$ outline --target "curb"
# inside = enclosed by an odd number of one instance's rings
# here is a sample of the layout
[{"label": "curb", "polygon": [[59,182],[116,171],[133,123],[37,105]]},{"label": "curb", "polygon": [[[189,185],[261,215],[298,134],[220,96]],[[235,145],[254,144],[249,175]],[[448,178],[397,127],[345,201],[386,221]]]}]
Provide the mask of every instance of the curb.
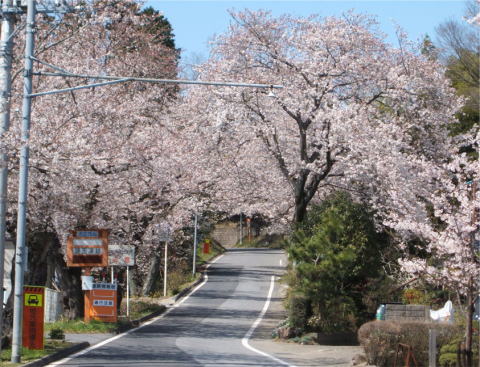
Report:
[{"label": "curb", "polygon": [[48,355],[38,360],[24,364],[23,367],[42,367],[47,365],[53,362],[57,361],[82,350],[90,346],[90,342],[82,342],[67,348],[58,351],[50,355]]},{"label": "curb", "polygon": [[201,274],[201,276],[193,283],[188,287],[179,292],[178,294],[173,297],[172,296],[174,304],[176,302],[190,292],[190,291],[204,280],[204,271],[202,271]]},{"label": "curb", "polygon": [[165,305],[161,305],[164,307],[162,309],[155,311],[152,313],[142,317],[142,318],[134,320],[131,321],[130,325],[125,325],[116,329],[115,332],[117,335],[125,332],[140,325],[144,322],[149,320],[162,314],[168,309]]}]

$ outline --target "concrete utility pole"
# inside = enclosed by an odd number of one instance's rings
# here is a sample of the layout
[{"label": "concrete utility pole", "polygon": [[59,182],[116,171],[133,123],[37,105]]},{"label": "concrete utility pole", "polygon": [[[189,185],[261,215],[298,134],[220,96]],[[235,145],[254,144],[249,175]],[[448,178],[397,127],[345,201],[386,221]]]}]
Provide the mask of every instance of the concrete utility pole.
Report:
[{"label": "concrete utility pole", "polygon": [[168,266],[168,241],[165,241],[165,248],[164,271],[164,297],[166,297],[167,293],[167,284]]},{"label": "concrete utility pole", "polygon": [[192,272],[193,276],[195,276],[196,270],[196,264],[197,246],[197,239],[198,241],[197,234],[197,230],[198,216],[197,212],[195,212],[194,223],[194,244],[193,259]]},{"label": "concrete utility pole", "polygon": [[239,228],[240,226],[239,230],[240,234],[240,240],[239,242],[241,246],[243,242],[243,222],[242,213],[240,213]]},{"label": "concrete utility pole", "polygon": [[19,188],[18,199],[17,236],[15,258],[15,273],[14,306],[13,329],[11,363],[19,363],[21,358],[22,336],[23,300],[24,272],[25,252],[26,228],[26,213],[27,203],[28,181],[29,143],[31,111],[31,102],[33,66],[33,60],[35,24],[36,5],[34,0],[27,0],[27,16],[25,50],[24,81],[24,92],[22,110],[22,127],[21,138],[22,144],[20,156]]},{"label": "concrete utility pole", "polygon": [[[10,122],[11,73],[13,44],[12,40],[13,32],[13,21],[14,15],[8,12],[8,8],[12,6],[12,0],[3,0],[2,5],[3,16],[2,17],[0,39],[0,139],[9,128]],[[4,291],[3,285],[4,281],[4,263],[6,232],[7,189],[8,167],[8,157],[5,146],[0,146],[0,303],[0,340],[2,335],[3,325]],[[0,344],[0,352],[1,350],[1,342]]]}]

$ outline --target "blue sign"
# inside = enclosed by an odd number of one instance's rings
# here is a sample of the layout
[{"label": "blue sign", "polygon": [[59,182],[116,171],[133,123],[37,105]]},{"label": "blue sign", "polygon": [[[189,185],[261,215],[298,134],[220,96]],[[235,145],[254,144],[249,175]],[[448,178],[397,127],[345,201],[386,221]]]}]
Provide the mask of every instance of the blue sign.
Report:
[{"label": "blue sign", "polygon": [[99,232],[97,231],[77,231],[76,233],[76,237],[87,237],[94,238],[99,237]]}]

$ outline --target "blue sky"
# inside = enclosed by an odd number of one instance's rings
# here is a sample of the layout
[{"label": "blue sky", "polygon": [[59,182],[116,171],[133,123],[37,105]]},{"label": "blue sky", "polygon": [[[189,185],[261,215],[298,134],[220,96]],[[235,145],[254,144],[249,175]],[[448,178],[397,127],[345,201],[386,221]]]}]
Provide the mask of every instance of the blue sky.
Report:
[{"label": "blue sky", "polygon": [[231,9],[241,10],[246,8],[253,9],[269,9],[276,15],[286,13],[305,16],[312,14],[318,14],[322,16],[338,15],[350,9],[354,9],[358,12],[377,15],[383,31],[389,35],[388,41],[394,43],[395,22],[405,29],[411,40],[421,39],[427,33],[434,39],[435,27],[441,22],[448,19],[462,19],[465,7],[465,2],[461,0],[451,1],[442,0],[428,1],[390,1],[386,0],[366,1],[257,1],[250,0],[232,1],[212,0],[208,1],[198,0],[194,1],[174,0],[151,0],[146,2],[146,6],[151,6],[163,13],[173,26],[177,46],[183,50],[182,58],[188,58],[195,54],[200,55],[205,59],[208,55],[208,41],[212,35],[222,33],[227,29],[230,18],[226,10]]}]

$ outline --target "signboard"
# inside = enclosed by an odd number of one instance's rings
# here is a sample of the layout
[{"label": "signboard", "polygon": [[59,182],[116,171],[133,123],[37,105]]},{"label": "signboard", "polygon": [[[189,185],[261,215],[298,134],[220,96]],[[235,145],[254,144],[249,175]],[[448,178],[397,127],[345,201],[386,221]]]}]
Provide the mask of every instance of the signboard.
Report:
[{"label": "signboard", "polygon": [[85,322],[89,322],[93,319],[105,322],[117,322],[117,284],[113,283],[99,282],[94,282],[92,285],[92,289],[85,292]]},{"label": "signboard", "polygon": [[24,287],[23,324],[22,343],[25,348],[39,350],[44,349],[44,299],[45,295],[44,291],[44,287],[26,286]]},{"label": "signboard", "polygon": [[108,262],[109,266],[131,266],[135,265],[135,247],[126,245],[123,246],[119,245],[110,245],[108,249]]},{"label": "signboard", "polygon": [[109,231],[105,229],[99,229],[95,230],[88,230],[72,231],[70,236],[67,239],[67,266],[72,267],[103,267],[108,265],[108,235]]},{"label": "signboard", "polygon": [[12,241],[6,239],[5,243],[4,262],[4,267],[3,282],[4,292],[3,306],[4,308],[9,298],[12,291],[12,274],[14,265],[15,245]]},{"label": "signboard", "polygon": [[170,242],[171,240],[171,228],[169,224],[167,223],[161,223],[163,224],[159,224],[155,225],[154,234],[158,241],[163,242]]}]

